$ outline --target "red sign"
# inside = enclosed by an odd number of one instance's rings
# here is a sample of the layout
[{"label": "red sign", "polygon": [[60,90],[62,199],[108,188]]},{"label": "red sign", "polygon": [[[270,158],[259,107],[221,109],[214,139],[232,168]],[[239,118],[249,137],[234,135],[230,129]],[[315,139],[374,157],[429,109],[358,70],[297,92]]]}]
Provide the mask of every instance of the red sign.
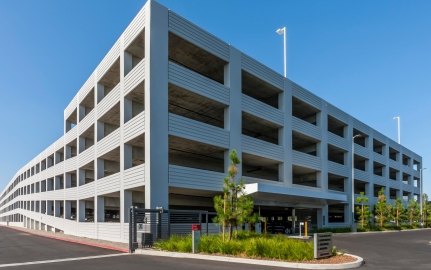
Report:
[{"label": "red sign", "polygon": [[201,225],[199,224],[192,224],[192,231],[200,231],[201,229]]}]

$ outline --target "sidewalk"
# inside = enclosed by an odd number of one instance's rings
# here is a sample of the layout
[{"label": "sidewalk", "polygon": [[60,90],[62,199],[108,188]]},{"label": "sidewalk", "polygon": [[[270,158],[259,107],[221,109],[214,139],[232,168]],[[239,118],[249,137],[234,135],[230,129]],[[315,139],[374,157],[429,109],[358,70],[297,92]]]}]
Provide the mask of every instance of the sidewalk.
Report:
[{"label": "sidewalk", "polygon": [[28,229],[20,227],[8,226],[9,228],[27,233],[40,236],[58,240],[74,243],[91,246],[98,247],[106,249],[114,250],[127,253],[128,251],[128,244],[126,243],[113,242],[109,241],[94,239],[63,234],[64,233],[57,233],[39,230]]}]

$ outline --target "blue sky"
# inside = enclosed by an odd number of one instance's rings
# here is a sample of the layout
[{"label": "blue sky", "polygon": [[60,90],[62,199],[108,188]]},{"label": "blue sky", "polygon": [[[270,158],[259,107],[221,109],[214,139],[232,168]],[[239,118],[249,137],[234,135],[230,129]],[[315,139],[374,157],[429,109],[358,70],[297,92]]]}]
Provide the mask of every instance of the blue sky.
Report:
[{"label": "blue sky", "polygon": [[[162,4],[279,72],[283,72],[282,38],[273,32],[279,27],[288,26],[288,77],[338,107],[386,135],[396,140],[396,123],[392,118],[397,115],[401,116],[401,143],[424,157],[424,166],[430,169],[424,173],[425,185],[424,192],[431,194],[431,162],[431,151],[429,144],[431,103],[431,1],[421,0],[408,1],[284,0],[255,1],[251,0],[207,0],[159,0]],[[2,56],[0,68],[0,150],[0,190],[7,184],[16,171],[63,134],[63,110],[128,24],[144,4],[146,0],[91,0],[58,1],[54,0],[0,0],[0,51]]]}]

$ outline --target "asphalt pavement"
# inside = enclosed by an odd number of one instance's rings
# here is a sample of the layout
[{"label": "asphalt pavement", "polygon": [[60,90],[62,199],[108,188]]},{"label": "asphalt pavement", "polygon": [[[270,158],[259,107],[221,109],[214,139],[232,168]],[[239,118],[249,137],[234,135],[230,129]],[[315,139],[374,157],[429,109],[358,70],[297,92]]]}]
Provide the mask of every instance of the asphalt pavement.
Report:
[{"label": "asphalt pavement", "polygon": [[[141,269],[162,270],[196,270],[200,269],[211,270],[245,269],[250,270],[279,270],[283,268],[202,260],[126,254],[115,251],[56,240],[42,237],[0,226],[0,268],[11,269],[27,269],[31,270],[42,269],[52,269],[71,270],[75,269],[114,270],[122,269],[127,270]],[[339,249],[365,258],[365,264],[359,269],[392,270],[398,269],[406,270],[413,269],[418,270],[427,269],[431,270],[431,230],[420,230],[416,231],[410,231],[383,233],[341,234],[334,235],[334,243]]]},{"label": "asphalt pavement", "polygon": [[121,269],[126,270],[217,270],[231,270],[236,269],[240,270],[244,269],[251,270],[279,270],[287,268],[271,267],[254,265],[240,264],[224,262],[217,262],[192,259],[172,258],[152,256],[136,255],[124,255],[126,256],[111,257],[88,260],[74,261],[35,265],[14,267],[9,267],[5,269],[12,270],[24,269],[27,270],[73,270],[78,269],[82,270],[86,269],[97,270],[117,270]]},{"label": "asphalt pavement", "polygon": [[58,259],[89,256],[104,255],[119,253],[120,252],[100,248],[71,243],[29,234],[24,232],[15,230],[7,227],[0,226],[0,265],[6,264]]},{"label": "asphalt pavement", "polygon": [[424,230],[418,230],[394,232],[363,233],[351,234],[338,234],[334,236],[334,244],[338,248],[347,252],[364,258],[365,263],[360,269],[391,270],[431,270],[431,230],[428,229]]}]

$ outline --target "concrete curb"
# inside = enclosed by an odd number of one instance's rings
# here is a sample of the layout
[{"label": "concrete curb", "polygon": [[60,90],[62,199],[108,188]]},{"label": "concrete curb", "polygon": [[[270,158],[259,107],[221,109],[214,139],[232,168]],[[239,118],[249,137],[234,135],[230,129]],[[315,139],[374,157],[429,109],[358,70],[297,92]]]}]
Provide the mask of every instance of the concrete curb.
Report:
[{"label": "concrete curb", "polygon": [[188,253],[170,252],[160,251],[149,249],[140,249],[135,251],[135,254],[143,255],[167,257],[178,258],[199,259],[204,260],[219,261],[235,263],[248,264],[267,266],[301,269],[349,269],[356,268],[360,267],[363,263],[363,258],[349,254],[345,254],[356,258],[356,261],[347,263],[337,264],[314,264],[302,263],[288,262],[265,260],[252,259],[221,256],[212,255],[196,254]]},{"label": "concrete curb", "polygon": [[5,226],[3,226],[14,230],[22,232],[41,237],[58,240],[62,241],[67,242],[84,245],[101,248],[111,250],[127,253],[129,252],[129,250],[109,245],[104,244],[100,244],[83,241],[76,240],[58,237],[59,236],[53,236],[40,234],[25,230],[21,229],[17,227]]},{"label": "concrete curb", "polygon": [[388,233],[404,232],[417,231],[427,230],[431,230],[431,228],[418,228],[414,229],[396,230],[374,231],[360,232],[355,232],[337,233],[333,233],[333,235],[353,235],[370,234]]}]

